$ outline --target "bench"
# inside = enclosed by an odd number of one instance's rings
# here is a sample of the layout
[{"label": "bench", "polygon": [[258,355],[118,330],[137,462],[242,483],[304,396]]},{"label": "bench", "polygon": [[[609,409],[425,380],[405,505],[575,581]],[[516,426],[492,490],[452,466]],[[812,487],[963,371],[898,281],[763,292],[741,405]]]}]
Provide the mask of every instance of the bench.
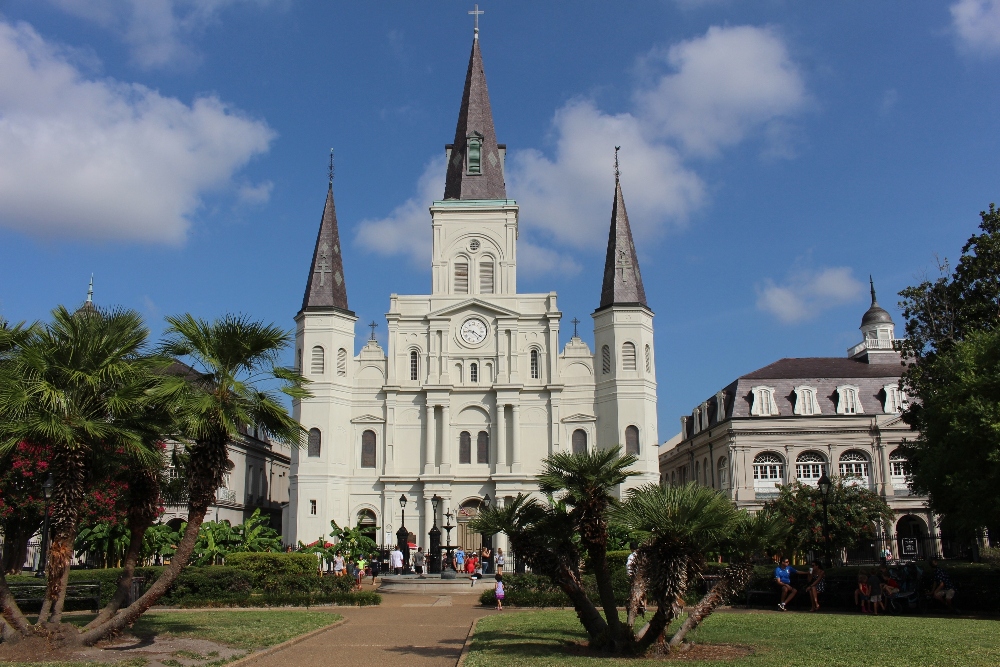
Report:
[{"label": "bench", "polygon": [[[66,592],[66,603],[75,602],[90,602],[89,606],[95,613],[100,611],[101,593],[101,581],[79,581],[68,584]],[[10,582],[8,586],[16,602],[20,605],[27,603],[43,603],[46,595],[47,585],[43,580],[37,583],[17,582]]]},{"label": "bench", "polygon": [[778,591],[774,587],[761,588],[756,581],[757,587],[752,586],[747,588],[746,599],[746,608],[751,608],[754,598],[766,598],[769,606],[776,606],[779,599]]}]

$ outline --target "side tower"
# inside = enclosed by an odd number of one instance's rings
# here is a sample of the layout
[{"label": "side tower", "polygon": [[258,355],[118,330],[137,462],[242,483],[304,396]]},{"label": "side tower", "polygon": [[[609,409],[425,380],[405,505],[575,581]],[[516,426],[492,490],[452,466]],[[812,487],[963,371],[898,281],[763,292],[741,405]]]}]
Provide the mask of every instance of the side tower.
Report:
[{"label": "side tower", "polygon": [[657,449],[658,444],[653,315],[647,303],[622,192],[616,154],[616,183],[600,305],[594,313],[595,368],[595,411],[597,427],[597,447],[604,448],[622,445],[626,453],[636,454],[638,461],[633,468],[641,473],[630,479],[625,486],[632,487],[659,480]]},{"label": "side tower", "polygon": [[332,518],[343,526],[349,512],[348,491],[351,438],[351,404],[354,366],[355,314],[349,309],[333,192],[332,154],[329,186],[301,309],[296,316],[296,367],[310,382],[311,398],[293,402],[293,415],[308,432],[307,448],[292,451],[288,518],[285,538],[290,544],[300,540],[307,543],[327,535]]}]

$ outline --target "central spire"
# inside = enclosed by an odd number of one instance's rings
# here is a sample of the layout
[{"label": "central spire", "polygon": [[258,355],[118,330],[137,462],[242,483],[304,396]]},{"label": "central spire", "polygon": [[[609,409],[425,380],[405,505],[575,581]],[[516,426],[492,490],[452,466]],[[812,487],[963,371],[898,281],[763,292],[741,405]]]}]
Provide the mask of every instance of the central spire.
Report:
[{"label": "central spire", "polygon": [[600,305],[598,310],[617,305],[642,306],[648,308],[637,257],[622,192],[618,159],[618,151],[620,147],[615,146],[615,197],[613,206]]},{"label": "central spire", "polygon": [[473,42],[455,136],[454,143],[446,147],[449,152],[444,198],[464,200],[506,199],[503,164],[506,147],[497,143],[486,80],[477,31]]}]

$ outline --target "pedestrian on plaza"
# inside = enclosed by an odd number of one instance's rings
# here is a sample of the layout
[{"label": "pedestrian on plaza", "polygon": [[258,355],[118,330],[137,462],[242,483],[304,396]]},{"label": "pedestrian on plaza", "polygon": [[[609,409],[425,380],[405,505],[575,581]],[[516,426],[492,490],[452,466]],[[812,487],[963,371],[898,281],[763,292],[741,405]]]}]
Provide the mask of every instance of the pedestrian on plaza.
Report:
[{"label": "pedestrian on plaza", "polygon": [[774,569],[774,579],[779,590],[779,602],[778,606],[780,610],[787,611],[787,604],[796,596],[797,591],[792,584],[791,578],[797,573],[796,569],[791,566],[788,558],[782,558],[778,567]]},{"label": "pedestrian on plaza", "polygon": [[414,568],[419,578],[427,578],[424,576],[425,556],[423,552],[422,547],[419,546],[413,558]]},{"label": "pedestrian on plaza", "polygon": [[390,554],[390,565],[395,575],[401,575],[403,567],[403,555],[398,546],[395,546]]},{"label": "pedestrian on plaza", "polygon": [[504,554],[503,549],[498,547],[496,551],[496,572],[497,576],[502,575],[505,562],[505,558]]},{"label": "pedestrian on plaza", "polygon": [[367,561],[363,554],[357,559],[356,580],[356,590],[360,591],[362,588],[363,579],[366,572]]},{"label": "pedestrian on plaza", "polygon": [[333,567],[334,575],[338,577],[344,576],[345,572],[345,561],[343,555],[338,551],[334,558],[334,563]]},{"label": "pedestrian on plaza", "polygon": [[809,574],[806,591],[808,592],[811,602],[811,607],[810,611],[814,612],[819,610],[818,596],[825,591],[825,572],[819,560],[814,560],[809,570]]},{"label": "pedestrian on plaza", "polygon": [[374,586],[378,575],[380,571],[380,562],[378,553],[371,554],[370,563],[370,567],[369,567],[372,579],[372,585]]},{"label": "pedestrian on plaza", "polygon": [[498,573],[496,576],[495,591],[495,596],[497,604],[496,607],[497,610],[502,610],[504,606],[502,606],[505,595],[502,575]]},{"label": "pedestrian on plaza", "polygon": [[461,546],[458,546],[454,554],[454,568],[457,572],[461,573],[465,571],[465,564],[466,556],[465,552]]}]

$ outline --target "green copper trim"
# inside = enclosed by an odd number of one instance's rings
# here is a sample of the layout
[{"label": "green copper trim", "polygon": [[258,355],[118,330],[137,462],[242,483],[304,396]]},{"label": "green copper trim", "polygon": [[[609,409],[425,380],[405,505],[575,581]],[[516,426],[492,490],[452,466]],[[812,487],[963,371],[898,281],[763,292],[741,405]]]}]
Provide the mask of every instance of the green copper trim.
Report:
[{"label": "green copper trim", "polygon": [[479,207],[488,207],[517,206],[516,201],[511,199],[487,199],[481,200],[461,199],[450,199],[446,200],[436,200],[432,202],[432,207],[454,207],[458,208]]}]

